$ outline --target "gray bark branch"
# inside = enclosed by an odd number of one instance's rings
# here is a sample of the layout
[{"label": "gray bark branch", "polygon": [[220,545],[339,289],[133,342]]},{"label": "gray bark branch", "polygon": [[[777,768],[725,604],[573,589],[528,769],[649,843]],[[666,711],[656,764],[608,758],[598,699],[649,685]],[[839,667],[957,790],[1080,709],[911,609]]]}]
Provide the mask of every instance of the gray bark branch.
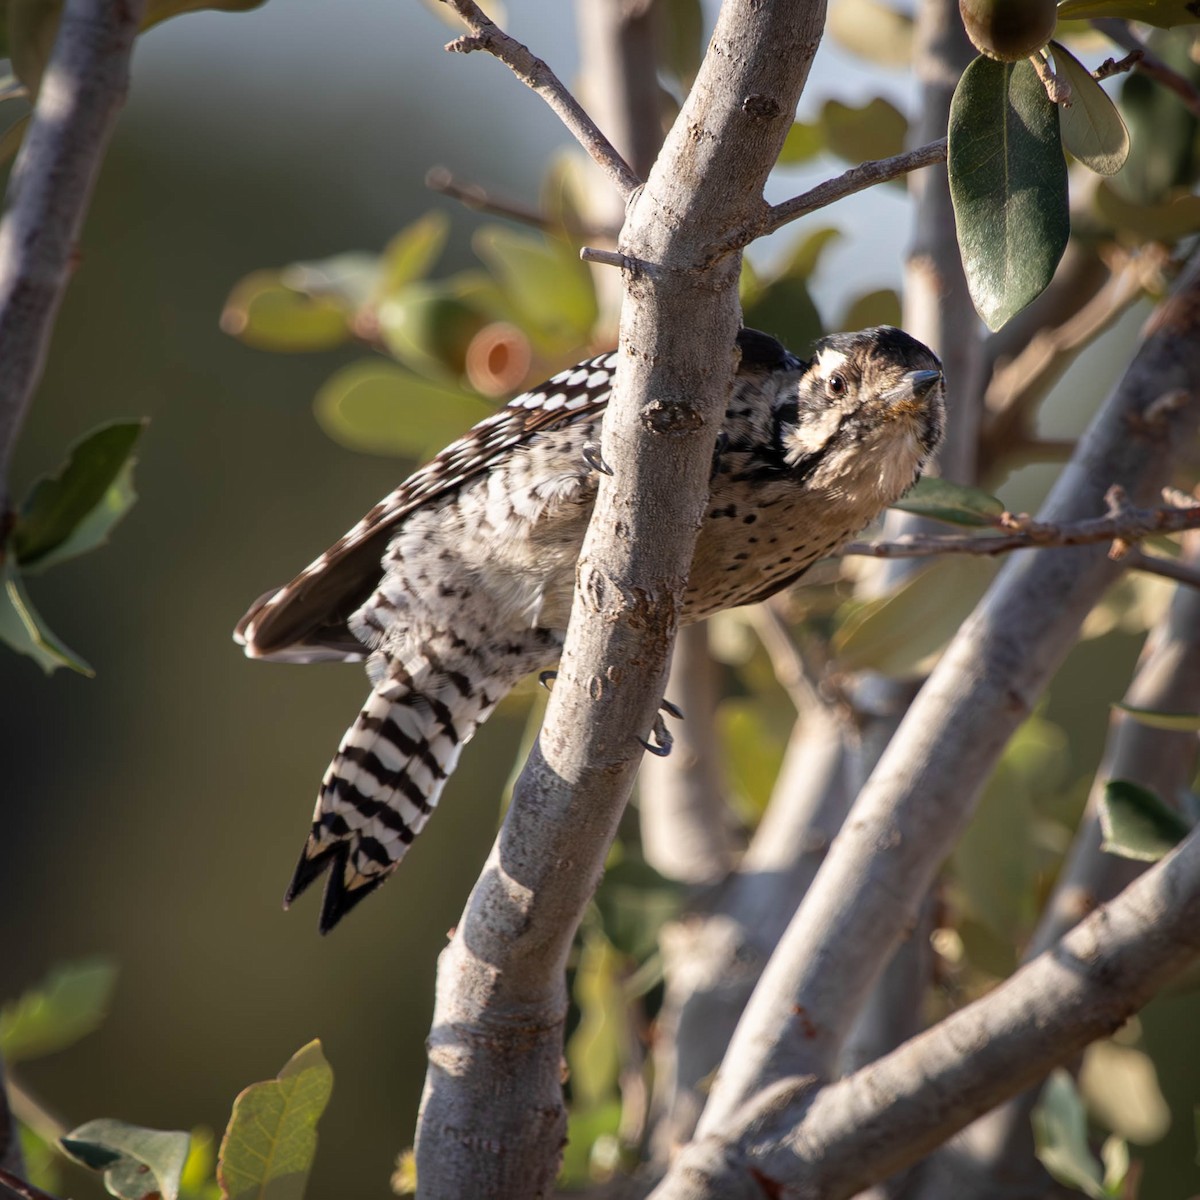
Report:
[{"label": "gray bark branch", "polygon": [[655,1200],[761,1200],[764,1192],[802,1200],[843,1200],[880,1177],[908,1165],[988,1108],[1076,1055],[1087,1043],[1114,1031],[1200,953],[1200,833],[1194,833],[1171,854],[995,990],[854,1075],[816,1091],[812,1079],[782,1079],[758,1099],[730,1130],[737,1140],[711,1136],[683,1152],[678,1167],[654,1194]]},{"label": "gray bark branch", "polygon": [[566,999],[562,974],[575,929],[593,892],[641,755],[636,736],[650,729],[661,696],[680,603],[708,490],[711,457],[734,364],[739,258],[712,253],[723,232],[746,221],[762,204],[762,188],[786,135],[824,25],[821,0],[782,0],[764,7],[726,0],[697,81],[643,189],[633,198],[619,248],[630,258],[659,264],[654,278],[627,272],[616,388],[605,418],[601,452],[615,476],[604,477],[577,570],[576,602],[543,732],[520,779],[505,824],[439,968],[438,990],[417,1145],[418,1180],[423,1197],[547,1195],[553,1184],[565,1129],[560,1066]]},{"label": "gray bark branch", "polygon": [[104,153],[127,90],[131,50],[146,0],[68,0],[26,135],[9,180],[6,212],[0,225],[0,431],[0,516],[9,506],[8,472],[14,447],[42,370],[54,323],[74,265],[78,239]]},{"label": "gray bark branch", "polygon": [[[918,903],[970,814],[975,798],[1015,728],[1025,718],[1065,654],[1083,619],[1119,569],[1099,547],[1018,555],[1009,560],[984,599],[950,645],[861,794],[852,821],[837,839],[815,883],[782,940],[741,1022],[701,1123],[700,1133],[713,1135],[730,1127],[738,1110],[758,1092],[780,1078],[799,1074],[828,1079],[844,1040],[891,947],[915,917]],[[1126,374],[1100,411],[1048,499],[1041,519],[1052,523],[1076,520],[1099,507],[1114,482],[1142,502],[1165,481],[1176,447],[1200,417],[1200,262],[1192,262],[1174,293],[1154,314]],[[1145,419],[1167,392],[1187,396],[1158,426]]]},{"label": "gray bark branch", "polygon": [[[1098,810],[1108,780],[1116,778],[1133,781],[1158,793],[1169,803],[1189,785],[1196,767],[1198,744],[1194,733],[1156,729],[1114,709],[1105,750],[1095,776],[1083,821],[1029,948],[1028,958],[1047,950],[1088,913],[1115,896],[1146,869],[1146,864],[1103,852]],[[1038,1095],[1032,1089],[984,1117],[930,1159],[928,1195],[965,1194],[981,1200],[1007,1195],[1014,1179],[1027,1175],[1042,1180],[1045,1174],[1034,1158],[1030,1116]],[[1177,591],[1167,612],[1149,636],[1124,701],[1127,706],[1156,711],[1200,711],[1200,592],[1184,586]],[[1185,540],[1186,562],[1194,568],[1200,564],[1200,534],[1193,533]]]},{"label": "gray bark branch", "polygon": [[528,48],[499,29],[472,0],[442,0],[461,17],[471,31],[470,35],[447,43],[446,51],[466,54],[476,51],[486,51],[507,66],[520,81],[542,97],[593,160],[605,171],[625,200],[640,186],[641,181],[593,121],[545,62],[531,53]]}]

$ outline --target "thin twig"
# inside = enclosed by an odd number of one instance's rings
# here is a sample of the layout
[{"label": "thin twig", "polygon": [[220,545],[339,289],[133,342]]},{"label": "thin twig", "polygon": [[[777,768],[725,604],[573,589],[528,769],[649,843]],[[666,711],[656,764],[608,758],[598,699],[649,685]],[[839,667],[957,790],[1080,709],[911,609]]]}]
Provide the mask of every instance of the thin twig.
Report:
[{"label": "thin twig", "polygon": [[430,168],[425,177],[426,188],[457,201],[467,208],[512,220],[552,234],[565,231],[575,237],[615,241],[620,230],[587,225],[574,218],[576,214],[568,214],[561,225],[539,210],[497,195],[482,185],[459,178],[443,165]]},{"label": "thin twig", "polygon": [[52,1196],[38,1188],[5,1170],[0,1169],[0,1188],[21,1200],[56,1200]]},{"label": "thin twig", "polygon": [[726,242],[730,248],[740,247],[810,213],[874,185],[898,178],[914,170],[945,161],[947,153],[947,140],[943,138],[887,159],[867,161],[788,200],[766,208],[752,225],[735,231]]},{"label": "thin twig", "polygon": [[1034,53],[1028,60],[1033,66],[1051,103],[1063,107],[1070,107],[1072,102],[1072,89],[1066,78],[1055,74],[1049,62],[1039,53]]},{"label": "thin twig", "polygon": [[636,267],[644,269],[651,264],[637,262],[625,255],[615,251],[589,246],[585,246],[580,249],[579,255],[582,261],[603,265],[612,266],[622,270],[629,270]]},{"label": "thin twig", "polygon": [[[1122,559],[1126,552],[1123,544],[1137,542],[1149,536],[1200,528],[1200,504],[1187,507],[1166,506],[1152,509],[1127,508],[1118,497],[1116,506],[1110,515],[1065,523],[1044,523],[1033,520],[1026,514],[1005,513],[996,518],[996,528],[1007,532],[945,536],[907,535],[891,542],[853,542],[843,547],[841,554],[882,558],[914,558],[945,554],[997,555],[1023,549],[1088,545],[1109,541],[1117,545],[1119,551],[1111,556]],[[1139,569],[1149,569],[1135,562],[1126,564]]]},{"label": "thin twig", "polygon": [[1178,72],[1149,50],[1132,30],[1126,21],[1116,18],[1096,18],[1090,24],[1124,49],[1141,52],[1141,58],[1134,69],[1148,76],[1177,95],[1193,115],[1200,117],[1200,90],[1186,77]]},{"label": "thin twig", "polygon": [[463,19],[472,33],[446,44],[447,52],[466,53],[482,50],[494,56],[505,65],[526,85],[542,97],[593,160],[606,172],[623,197],[628,199],[641,183],[637,176],[559,79],[544,61],[532,54],[527,47],[504,32],[487,17],[473,0],[442,0]]},{"label": "thin twig", "polygon": [[1130,71],[1144,59],[1145,51],[1141,49],[1134,49],[1119,60],[1108,58],[1091,73],[1097,81],[1101,81],[1112,76]]},{"label": "thin twig", "polygon": [[1162,577],[1193,588],[1200,588],[1200,567],[1175,559],[1145,553],[1140,548],[1134,547],[1128,551],[1123,561],[1126,568]]},{"label": "thin twig", "polygon": [[130,53],[146,0],[115,4],[107,0],[68,0],[29,127],[8,184],[8,209],[0,226],[0,438],[0,514],[8,507],[8,469],[15,443],[41,372],[54,321],[75,263],[77,241],[103,155],[127,88]]},{"label": "thin twig", "polygon": [[[445,166],[438,165],[430,168],[425,177],[425,186],[432,191],[457,201],[467,208],[512,220],[546,232],[559,232],[560,227],[538,210],[497,196],[481,185],[459,179]],[[592,237],[593,230],[587,234]]]}]

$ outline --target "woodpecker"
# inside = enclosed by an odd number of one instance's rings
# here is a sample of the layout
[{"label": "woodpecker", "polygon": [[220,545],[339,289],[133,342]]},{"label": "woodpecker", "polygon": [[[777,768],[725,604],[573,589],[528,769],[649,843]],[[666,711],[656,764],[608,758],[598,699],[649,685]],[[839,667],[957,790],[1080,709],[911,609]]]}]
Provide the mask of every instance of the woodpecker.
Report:
[{"label": "woodpecker", "polygon": [[[521,678],[558,661],[569,614],[578,557],[604,465],[598,456],[600,423],[613,386],[617,355],[609,352],[582,362],[512,400],[418,470],[286,586],[260,597],[233,635],[250,657],[284,662],[364,661],[372,690],[324,776],[307,842],[285,898],[285,907],[329,869],[319,926],[325,933],[391,874],[429,818],[465,742]],[[929,349],[902,331],[886,326],[823,338],[805,361],[765,334],[744,328],[737,337],[740,357],[715,450],[708,508],[698,539],[683,602],[684,623],[764,599],[794,583],[816,560],[829,556],[911,488],[940,443],[945,415],[941,363]]]}]

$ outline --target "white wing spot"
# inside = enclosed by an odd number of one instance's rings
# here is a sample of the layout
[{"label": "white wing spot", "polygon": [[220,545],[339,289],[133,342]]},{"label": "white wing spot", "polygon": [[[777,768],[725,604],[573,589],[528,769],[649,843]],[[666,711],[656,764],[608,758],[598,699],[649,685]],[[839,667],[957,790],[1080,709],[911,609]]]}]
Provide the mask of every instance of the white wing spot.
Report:
[{"label": "white wing spot", "polygon": [[610,385],[611,377],[609,370],[601,368],[593,371],[587,378],[586,383],[589,388],[596,389]]}]

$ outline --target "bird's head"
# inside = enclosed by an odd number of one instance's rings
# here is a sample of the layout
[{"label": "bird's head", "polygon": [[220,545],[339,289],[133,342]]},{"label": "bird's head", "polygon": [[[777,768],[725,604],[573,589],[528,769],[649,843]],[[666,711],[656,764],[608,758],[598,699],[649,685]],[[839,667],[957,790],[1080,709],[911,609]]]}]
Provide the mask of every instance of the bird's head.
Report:
[{"label": "bird's head", "polygon": [[780,443],[787,465],[804,473],[808,485],[841,493],[860,488],[875,492],[882,503],[891,503],[910,487],[941,442],[945,418],[944,383],[940,361],[926,346],[897,328],[882,326],[860,331],[829,336],[816,343],[812,360],[798,377],[797,389],[778,414]]}]

